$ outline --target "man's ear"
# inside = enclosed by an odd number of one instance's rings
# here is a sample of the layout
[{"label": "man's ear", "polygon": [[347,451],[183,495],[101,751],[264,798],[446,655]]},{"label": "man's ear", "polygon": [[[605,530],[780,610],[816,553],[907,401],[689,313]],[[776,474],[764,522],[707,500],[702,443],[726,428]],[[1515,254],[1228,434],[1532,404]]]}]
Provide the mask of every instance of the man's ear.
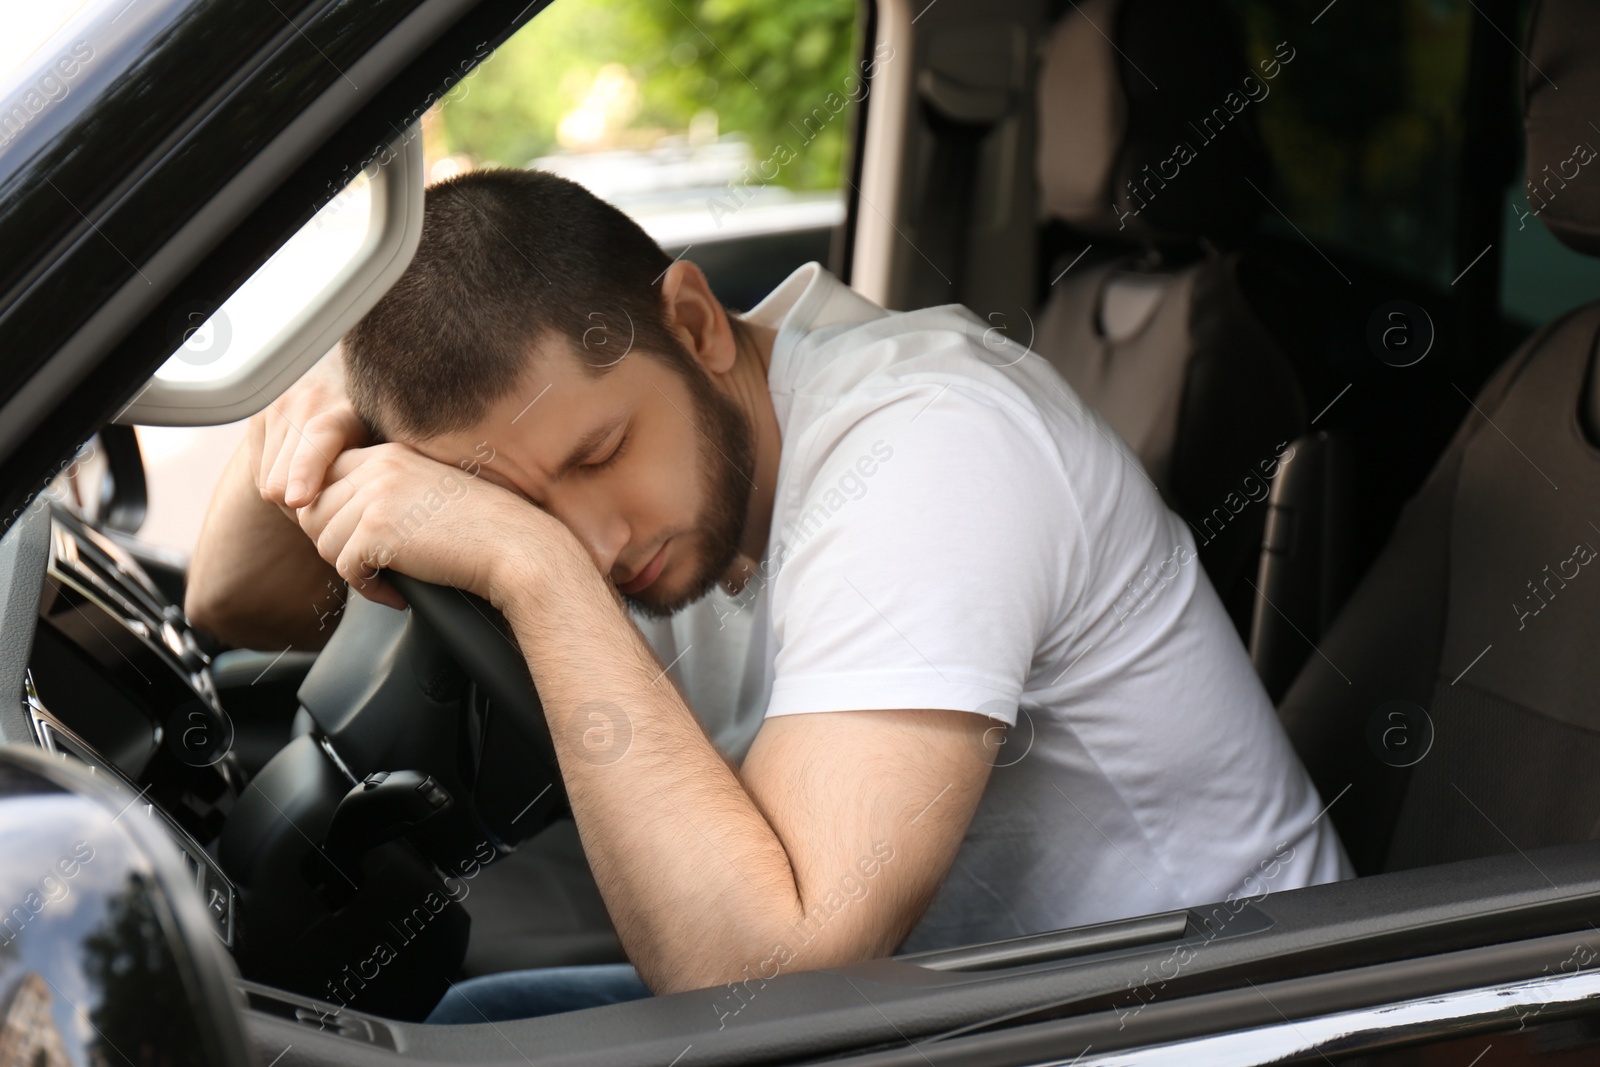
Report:
[{"label": "man's ear", "polygon": [[662,283],[663,314],[667,327],[675,333],[698,364],[711,375],[727,373],[734,365],[737,348],[725,310],[712,291],[701,269],[694,263],[679,259],[664,272]]}]

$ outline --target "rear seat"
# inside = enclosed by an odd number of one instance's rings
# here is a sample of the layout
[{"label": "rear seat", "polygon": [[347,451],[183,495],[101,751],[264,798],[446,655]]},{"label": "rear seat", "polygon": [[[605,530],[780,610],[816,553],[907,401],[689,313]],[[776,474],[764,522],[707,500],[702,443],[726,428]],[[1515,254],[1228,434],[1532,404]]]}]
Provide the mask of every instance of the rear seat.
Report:
[{"label": "rear seat", "polygon": [[1038,174],[1042,206],[1065,236],[1050,265],[1034,346],[1127,441],[1170,506],[1190,523],[1204,565],[1242,636],[1249,630],[1269,482],[1287,448],[1308,426],[1303,365],[1321,362],[1315,340],[1278,336],[1260,311],[1262,303],[1297,300],[1291,273],[1246,248],[1267,186],[1265,156],[1255,131],[1253,101],[1266,95],[1280,67],[1252,68],[1242,55],[1234,19],[1224,3],[1198,0],[1087,0],[1069,10],[1046,42],[1038,88]]},{"label": "rear seat", "polygon": [[[1465,410],[1465,421],[1382,551],[1279,706],[1287,730],[1330,808],[1358,874],[1374,873],[1593,838],[1600,829],[1600,661],[1594,650],[1600,618],[1600,301],[1580,307],[1546,326],[1513,355]],[[1525,51],[1524,108],[1529,173],[1558,170],[1579,147],[1600,142],[1588,116],[1600,114],[1600,7],[1581,0],[1541,0],[1534,9]],[[1566,183],[1538,218],[1574,250],[1600,256],[1600,176],[1588,174]]]}]

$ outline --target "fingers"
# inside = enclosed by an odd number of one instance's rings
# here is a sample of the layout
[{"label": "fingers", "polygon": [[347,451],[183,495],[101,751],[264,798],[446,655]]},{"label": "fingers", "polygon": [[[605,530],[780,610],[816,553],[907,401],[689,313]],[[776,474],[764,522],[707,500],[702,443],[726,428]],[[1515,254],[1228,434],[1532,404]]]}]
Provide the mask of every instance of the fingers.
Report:
[{"label": "fingers", "polygon": [[325,483],[314,497],[294,512],[298,525],[314,544],[318,556],[334,566],[341,577],[369,599],[403,611],[406,606],[403,596],[377,573],[391,566],[430,581],[466,581],[474,589],[470,563],[463,567],[459,552],[440,541],[449,535],[435,527],[429,536],[417,537],[432,511],[419,500],[418,479],[422,475],[452,470],[402,445],[391,443],[341,451],[325,471]]},{"label": "fingers", "polygon": [[[329,563],[337,563],[337,555],[353,532],[364,510],[358,501],[352,507],[358,488],[354,480],[342,479],[331,483],[310,503],[294,511],[297,523],[316,546],[318,553]],[[342,574],[348,580],[352,575]]]},{"label": "fingers", "polygon": [[378,446],[354,447],[347,445],[337,454],[326,468],[324,477],[325,487],[349,477],[352,473],[365,467],[369,468],[362,477],[374,476],[382,471],[384,459],[392,459],[397,451],[411,451],[400,445],[387,444]]},{"label": "fingers", "polygon": [[269,478],[288,430],[288,425],[276,408],[269,408],[262,413],[263,429],[262,448],[257,457],[256,484],[263,499],[282,504],[281,492],[276,494],[269,488]]},{"label": "fingers", "polygon": [[379,575],[363,580],[359,575],[366,574],[374,574],[374,568],[370,566],[358,568],[359,574],[351,583],[351,587],[368,599],[403,612],[408,606],[407,601],[387,579]]},{"label": "fingers", "polygon": [[309,503],[323,487],[325,478],[336,459],[345,449],[356,443],[349,420],[341,413],[324,413],[309,420],[295,443],[286,468],[285,504],[296,507]]},{"label": "fingers", "polygon": [[[339,574],[355,589],[371,600],[399,610],[406,609],[406,601],[380,571],[394,562],[394,553],[383,539],[375,540],[374,524],[359,500],[352,500],[348,506],[341,507],[326,523],[317,539],[318,552],[334,566]],[[330,488],[330,492],[337,492],[341,482]]]},{"label": "fingers", "polygon": [[[264,487],[274,500],[293,506],[295,501],[288,499],[287,489],[291,466],[296,455],[310,443],[311,427],[319,422],[322,417],[297,409],[291,414],[279,411],[279,419],[283,425],[279,445]],[[336,447],[324,464],[331,461],[331,457],[339,452]],[[317,446],[313,443],[312,457],[317,456]]]},{"label": "fingers", "polygon": [[314,498],[328,477],[328,467],[342,450],[368,444],[367,429],[344,395],[336,364],[330,371],[321,363],[257,416],[261,424],[252,426],[252,433],[260,436],[259,449],[252,443],[258,489],[265,500],[282,506],[299,507]]},{"label": "fingers", "polygon": [[363,463],[371,460],[371,450],[353,450],[342,453],[329,472],[329,482],[310,503],[298,509],[298,521],[302,529],[313,542],[319,555],[337,569],[342,577],[356,586],[373,578],[376,569],[391,564],[393,554],[386,541],[394,532],[384,518],[381,483],[363,492],[363,487],[382,474],[381,465]]}]

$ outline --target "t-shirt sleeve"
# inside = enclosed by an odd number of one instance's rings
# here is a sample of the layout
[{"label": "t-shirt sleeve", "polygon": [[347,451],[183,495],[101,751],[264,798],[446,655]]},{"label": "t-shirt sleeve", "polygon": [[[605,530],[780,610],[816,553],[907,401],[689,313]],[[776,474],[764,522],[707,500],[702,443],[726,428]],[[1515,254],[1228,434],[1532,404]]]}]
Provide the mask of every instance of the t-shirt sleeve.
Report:
[{"label": "t-shirt sleeve", "polygon": [[991,398],[939,384],[910,389],[859,417],[846,408],[832,417],[855,420],[817,457],[803,457],[806,490],[780,519],[778,569],[770,584],[775,657],[768,716],[839,710],[921,708],[975,711],[1012,724],[1041,638],[1067,607],[1069,562],[1084,527],[1061,467],[1043,430]]}]

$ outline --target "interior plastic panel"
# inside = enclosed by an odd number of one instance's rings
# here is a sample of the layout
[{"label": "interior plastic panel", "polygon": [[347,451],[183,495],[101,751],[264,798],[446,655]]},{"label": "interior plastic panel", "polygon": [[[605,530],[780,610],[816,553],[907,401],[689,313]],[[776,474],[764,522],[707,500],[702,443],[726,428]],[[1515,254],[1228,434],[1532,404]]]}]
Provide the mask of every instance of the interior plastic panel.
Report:
[{"label": "interior plastic panel", "polygon": [[[395,1064],[400,1062],[510,1064],[670,1063],[692,1045],[696,1064],[789,1063],[864,1048],[896,1048],[920,1064],[930,1039],[994,1020],[1028,1014],[1061,1014],[1096,1031],[1077,1035],[1102,1047],[1170,1039],[1175,1025],[1215,1032],[1220,1022],[1214,1006],[1189,1011],[1204,995],[1222,997],[1230,990],[1256,998],[1249,983],[1346,983],[1348,995],[1380,1003],[1389,992],[1374,979],[1405,960],[1412,994],[1424,980],[1446,989],[1533,975],[1558,967],[1573,938],[1550,936],[1576,930],[1600,943],[1590,923],[1600,915],[1600,849],[1586,844],[1465,862],[1280,893],[1260,900],[1192,909],[1183,938],[975,973],[930,970],[905,959],[881,960],[828,971],[804,972],[535,1019],[470,1026],[435,1027],[378,1022],[392,1037],[394,1051],[261,1011],[248,1013],[258,1052],[267,1060],[292,1043],[299,1063]],[[1476,966],[1418,958],[1452,951],[1477,961]],[[1221,931],[1208,940],[1201,930],[1208,915]],[[1025,1060],[981,1056],[970,1061],[999,1063]],[[1548,943],[1515,940],[1548,936]]]},{"label": "interior plastic panel", "polygon": [[370,214],[366,236],[357,252],[313,302],[298,311],[283,327],[242,365],[221,379],[192,382],[155,377],[113,421],[130,424],[167,425],[212,425],[247,417],[271,403],[330,349],[372,307],[403,273],[421,238],[425,184],[422,139],[417,130],[409,130],[392,144],[393,160],[375,168],[370,185]]},{"label": "interior plastic panel", "polygon": [[0,742],[33,744],[33,734],[23,702],[24,682],[38,617],[41,596],[49,555],[49,512],[43,502],[34,497],[7,521],[0,543],[0,632],[7,636],[0,644],[0,685],[9,696],[0,701]]}]

